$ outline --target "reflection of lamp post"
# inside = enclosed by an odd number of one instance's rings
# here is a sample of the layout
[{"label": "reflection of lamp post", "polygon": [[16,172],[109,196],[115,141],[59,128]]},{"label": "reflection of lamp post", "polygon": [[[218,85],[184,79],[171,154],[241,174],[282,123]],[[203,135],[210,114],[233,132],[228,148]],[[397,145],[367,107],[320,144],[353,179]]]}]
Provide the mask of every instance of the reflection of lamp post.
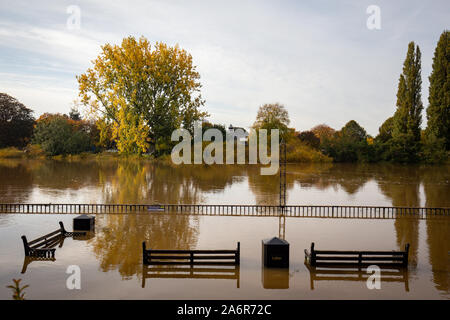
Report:
[{"label": "reflection of lamp post", "polygon": [[279,219],[279,238],[285,240],[285,226],[286,218],[284,214],[280,214]]},{"label": "reflection of lamp post", "polygon": [[279,224],[279,238],[285,240],[285,222],[286,200],[286,183],[287,185],[286,178],[286,144],[283,138],[281,140],[279,155],[280,166],[279,167],[279,205],[280,209]]},{"label": "reflection of lamp post", "polygon": [[279,173],[280,182],[279,191],[279,205],[281,209],[281,210],[283,214],[285,209],[286,203],[286,144],[284,140],[285,139],[281,139],[279,155],[280,162]]}]

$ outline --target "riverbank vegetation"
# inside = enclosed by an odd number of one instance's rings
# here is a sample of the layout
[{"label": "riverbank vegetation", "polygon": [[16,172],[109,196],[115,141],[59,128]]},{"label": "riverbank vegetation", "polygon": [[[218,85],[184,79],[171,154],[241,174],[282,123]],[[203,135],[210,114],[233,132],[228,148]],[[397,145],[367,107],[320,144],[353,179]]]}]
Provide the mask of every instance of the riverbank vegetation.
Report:
[{"label": "riverbank vegetation", "polygon": [[[203,130],[214,128],[225,134],[227,129],[224,125],[211,123],[206,120],[208,113],[202,109],[205,103],[200,92],[200,76],[193,64],[191,55],[177,46],[171,47],[159,42],[152,46],[147,39],[128,37],[123,40],[120,46],[106,44],[91,68],[78,77],[80,103],[87,113],[83,118],[77,108],[72,108],[69,114],[44,114],[35,120],[30,109],[6,93],[0,93],[0,158],[24,158],[109,156],[145,157],[162,160],[167,160],[176,141],[171,141],[171,133],[178,128],[185,128],[193,135],[194,121],[203,121]],[[409,43],[403,69],[398,82],[396,107],[392,115],[381,124],[378,135],[372,138],[356,120],[349,120],[339,131],[322,123],[304,132],[290,127],[289,113],[283,105],[276,103],[261,105],[252,128],[257,132],[262,129],[280,129],[280,138],[287,143],[287,162],[376,162],[383,161],[407,163],[420,162],[429,163],[448,162],[450,151],[450,31],[444,31],[441,35],[434,53],[426,112],[427,122],[426,128],[422,129],[422,112],[424,108],[421,97],[421,52],[419,46],[413,42]]]}]

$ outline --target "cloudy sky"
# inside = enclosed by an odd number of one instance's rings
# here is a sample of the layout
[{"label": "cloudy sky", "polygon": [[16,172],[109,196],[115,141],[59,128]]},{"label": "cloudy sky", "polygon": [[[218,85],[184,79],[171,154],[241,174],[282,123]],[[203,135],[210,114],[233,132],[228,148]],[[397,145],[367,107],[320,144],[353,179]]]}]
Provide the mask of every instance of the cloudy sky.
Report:
[{"label": "cloudy sky", "polygon": [[[67,113],[77,96],[77,83],[75,76],[85,72],[99,52],[101,44],[110,43],[120,44],[122,37],[145,35],[152,43],[160,41],[173,45],[178,44],[192,54],[194,62],[201,76],[202,94],[206,101],[205,108],[211,114],[210,121],[247,127],[254,122],[258,107],[263,103],[279,102],[285,105],[291,117],[291,125],[299,130],[306,130],[319,123],[326,123],[339,130],[350,118],[357,121],[371,134],[375,135],[381,123],[394,112],[397,83],[409,41],[416,41],[422,52],[423,103],[427,106],[428,82],[434,49],[442,31],[450,28],[450,1],[381,1],[377,0],[331,1],[314,0],[308,1],[196,1],[157,1],[73,0],[41,1],[0,0],[0,91],[10,94],[35,111],[35,116],[48,112]],[[366,23],[370,15],[366,11],[371,4],[380,7],[381,29],[369,30]],[[80,29],[68,28],[74,24],[68,12],[70,5],[80,8]]]}]

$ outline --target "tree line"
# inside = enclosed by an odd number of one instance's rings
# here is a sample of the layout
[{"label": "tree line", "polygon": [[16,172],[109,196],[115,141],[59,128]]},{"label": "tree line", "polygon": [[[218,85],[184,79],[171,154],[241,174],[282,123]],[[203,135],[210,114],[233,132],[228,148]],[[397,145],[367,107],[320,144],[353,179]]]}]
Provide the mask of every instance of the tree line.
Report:
[{"label": "tree line", "polygon": [[[85,152],[97,152],[107,149],[115,149],[122,154],[137,154],[150,153],[156,157],[168,154],[176,143],[170,140],[172,131],[181,127],[193,131],[194,122],[200,120],[204,122],[204,128],[216,128],[225,133],[225,126],[205,121],[209,114],[202,109],[205,103],[200,92],[200,76],[193,64],[191,55],[177,46],[171,47],[163,43],[157,43],[152,46],[146,38],[127,37],[118,45],[104,45],[100,54],[87,71],[78,77],[80,102],[88,113],[83,119],[76,107],[68,114],[44,114],[35,120],[32,111],[17,100],[5,93],[0,93],[0,148],[14,147],[23,149],[32,144],[39,145],[47,155],[74,154]],[[288,157],[291,161],[306,161],[367,162],[382,161],[405,162],[436,162],[447,161],[450,150],[450,32],[446,30],[441,35],[434,53],[426,113],[427,123],[425,130],[421,130],[423,105],[421,98],[421,50],[414,42],[409,43],[403,69],[399,78],[395,113],[380,126],[378,136],[372,137],[353,119],[338,131],[324,124],[302,132],[289,127],[289,115],[284,106],[278,103],[262,105],[259,109],[253,129],[279,129],[281,138],[287,143]]]},{"label": "tree line", "polygon": [[[337,162],[375,162],[380,161],[405,162],[427,162],[431,163],[447,161],[450,153],[450,31],[444,31],[441,35],[434,53],[431,75],[429,77],[429,87],[428,106],[426,110],[427,125],[425,130],[421,130],[423,105],[421,98],[421,52],[419,46],[413,42],[409,43],[407,53],[399,79],[397,92],[396,111],[379,128],[379,134],[375,137],[370,136],[355,120],[348,121],[340,130],[336,130],[324,124],[316,126],[310,130],[294,133],[302,142],[330,157]],[[280,110],[271,114],[279,113],[278,124],[273,124],[286,132],[289,121],[284,121],[287,115],[280,111],[285,107],[276,106]]]}]

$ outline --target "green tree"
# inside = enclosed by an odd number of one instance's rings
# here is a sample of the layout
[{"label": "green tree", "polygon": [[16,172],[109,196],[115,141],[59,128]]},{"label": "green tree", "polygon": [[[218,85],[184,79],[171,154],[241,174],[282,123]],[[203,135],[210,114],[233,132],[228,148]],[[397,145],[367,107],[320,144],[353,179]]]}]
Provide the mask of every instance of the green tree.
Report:
[{"label": "green tree", "polygon": [[390,148],[391,158],[396,161],[405,162],[415,161],[420,150],[421,130],[420,126],[422,121],[421,113],[423,109],[423,105],[421,99],[421,53],[419,47],[414,44],[414,42],[409,42],[407,55],[403,65],[403,71],[399,79],[397,98],[397,109],[394,115],[393,120],[392,138]]},{"label": "green tree", "polygon": [[367,135],[365,129],[360,126],[355,120],[350,120],[341,130],[341,136],[349,141],[355,142],[359,142],[366,141]]},{"label": "green tree", "polygon": [[427,125],[426,132],[427,140],[432,140],[428,143],[442,139],[446,151],[450,151],[450,31],[445,30],[441,35],[434,53],[432,68],[432,72],[428,79],[430,83],[428,100],[429,104],[426,111],[427,115]]},{"label": "green tree", "polygon": [[121,46],[107,44],[102,47],[102,52],[93,63],[94,65],[83,74],[77,77],[79,84],[79,94],[83,104],[90,106],[91,111],[103,119],[105,123],[112,127],[113,138],[120,152],[125,153],[144,153],[152,147],[158,153],[169,152],[171,143],[170,138],[173,130],[182,126],[192,131],[194,122],[202,119],[208,114],[199,110],[204,104],[200,92],[201,85],[199,81],[200,76],[193,64],[191,55],[177,46],[170,47],[163,43],[156,43],[153,47],[143,36],[137,41],[133,36],[123,39]]},{"label": "green tree", "polygon": [[318,149],[320,145],[320,138],[315,135],[312,131],[304,131],[297,134],[296,135],[303,143],[315,149]]},{"label": "green tree", "polygon": [[32,115],[33,111],[27,108],[16,99],[5,93],[0,93],[0,147],[8,147],[12,146],[17,147],[25,147],[30,140],[33,131],[34,119]]},{"label": "green tree", "polygon": [[325,154],[333,158],[334,161],[339,162],[354,162],[359,161],[366,162],[373,161],[374,154],[373,156],[372,146],[368,144],[367,140],[369,137],[364,129],[355,120],[351,120],[339,131],[334,134],[332,138],[325,139],[322,145]]},{"label": "green tree", "polygon": [[385,120],[385,121],[379,128],[379,133],[376,138],[376,140],[380,142],[385,143],[391,139],[392,139],[393,123],[393,117],[389,117],[389,118]]},{"label": "green tree", "polygon": [[203,121],[202,126],[202,133],[203,135],[205,131],[209,129],[217,129],[221,132],[224,137],[226,136],[226,129],[225,125],[219,124],[214,124],[208,121]]},{"label": "green tree", "polygon": [[325,124],[319,124],[311,129],[312,132],[319,138],[321,143],[322,143],[327,140],[331,139],[334,135],[336,131],[336,130]]},{"label": "green tree", "polygon": [[288,134],[288,126],[290,122],[288,111],[285,109],[284,105],[277,103],[272,104],[265,104],[259,107],[255,123],[254,122],[253,128],[257,130],[262,129],[268,130],[269,135],[271,129],[278,129],[280,132],[280,137],[286,139]]},{"label": "green tree", "polygon": [[56,114],[43,114],[36,122],[33,139],[34,143],[41,145],[41,147],[47,154],[52,156],[56,155],[77,154],[85,151],[89,151],[91,147],[91,143],[89,134],[86,130],[85,126],[79,126],[77,122],[69,119],[66,115]]},{"label": "green tree", "polygon": [[81,116],[80,113],[77,108],[73,107],[70,111],[69,116],[70,119],[75,121],[79,121],[81,120]]}]

